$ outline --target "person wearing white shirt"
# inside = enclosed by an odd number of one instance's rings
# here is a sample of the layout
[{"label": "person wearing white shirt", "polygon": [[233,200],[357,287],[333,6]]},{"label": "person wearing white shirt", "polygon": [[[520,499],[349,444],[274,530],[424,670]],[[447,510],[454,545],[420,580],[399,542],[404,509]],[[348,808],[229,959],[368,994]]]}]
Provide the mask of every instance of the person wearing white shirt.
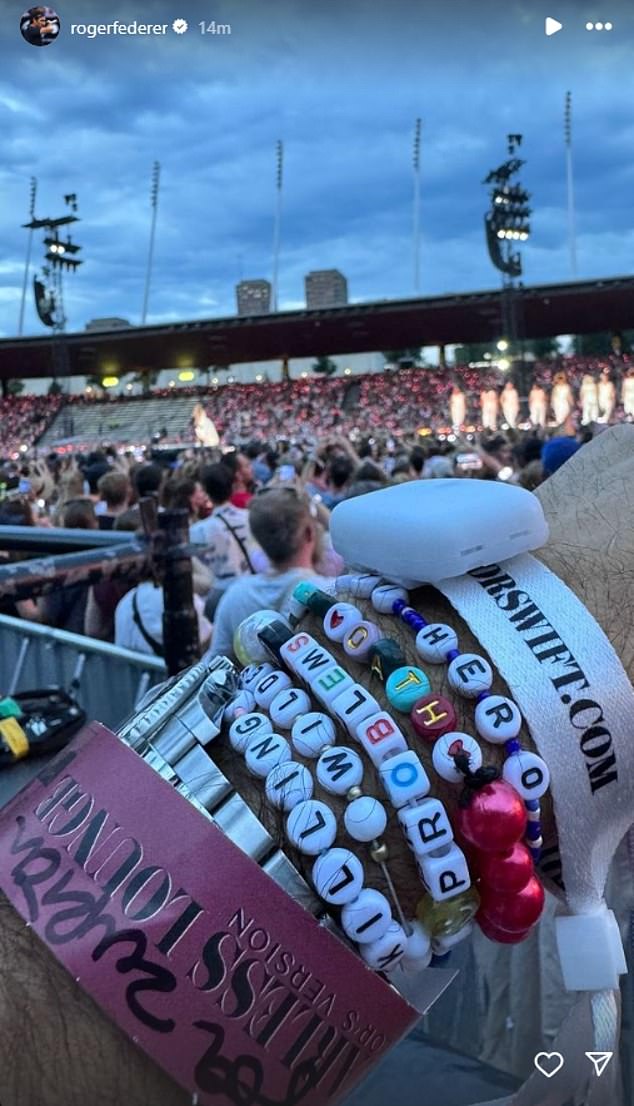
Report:
[{"label": "person wearing white shirt", "polygon": [[207,600],[207,612],[211,617],[222,594],[233,581],[245,575],[254,574],[257,569],[253,558],[258,549],[249,526],[249,513],[247,509],[235,507],[230,501],[233,484],[233,472],[220,462],[204,467],[201,476],[201,481],[214,507],[213,514],[208,518],[195,523],[190,528],[190,541],[200,547],[196,554],[213,575],[214,587]]}]

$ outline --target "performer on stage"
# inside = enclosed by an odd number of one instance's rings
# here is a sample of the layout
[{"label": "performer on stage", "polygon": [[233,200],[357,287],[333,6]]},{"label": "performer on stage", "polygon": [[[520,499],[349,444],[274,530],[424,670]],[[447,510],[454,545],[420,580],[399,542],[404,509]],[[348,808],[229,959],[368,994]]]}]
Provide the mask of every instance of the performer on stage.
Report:
[{"label": "performer on stage", "polygon": [[598,388],[598,398],[599,420],[605,423],[609,423],[613,415],[616,404],[616,390],[613,382],[611,378],[610,369],[606,366],[601,372]]},{"label": "performer on stage", "polygon": [[534,427],[545,427],[547,418],[547,398],[544,388],[540,385],[534,384],[531,389],[529,395],[529,407],[530,421]]},{"label": "performer on stage", "polygon": [[493,431],[497,430],[497,425],[499,405],[499,398],[497,390],[492,387],[481,391],[481,412],[482,424],[484,429]]},{"label": "performer on stage", "polygon": [[509,427],[514,429],[517,425],[519,414],[520,405],[518,393],[513,381],[507,381],[501,394],[500,401],[503,417]]},{"label": "performer on stage", "polygon": [[464,393],[460,388],[458,384],[454,383],[452,387],[449,404],[450,410],[450,419],[452,427],[457,428],[463,426],[466,421],[466,398]]},{"label": "performer on stage", "polygon": [[554,376],[553,386],[551,393],[551,405],[557,426],[563,424],[572,412],[574,405],[574,399],[571,387],[567,379],[565,372],[559,372]]},{"label": "performer on stage", "polygon": [[634,418],[634,367],[628,369],[623,379],[622,386],[622,401],[625,415],[630,418]]},{"label": "performer on stage", "polygon": [[599,415],[598,394],[597,384],[595,378],[587,372],[583,377],[579,396],[582,408],[582,425],[588,425],[597,421]]},{"label": "performer on stage", "polygon": [[201,403],[196,403],[192,412],[195,436],[199,444],[211,448],[216,448],[219,444],[219,436],[215,425],[213,421],[207,414]]}]

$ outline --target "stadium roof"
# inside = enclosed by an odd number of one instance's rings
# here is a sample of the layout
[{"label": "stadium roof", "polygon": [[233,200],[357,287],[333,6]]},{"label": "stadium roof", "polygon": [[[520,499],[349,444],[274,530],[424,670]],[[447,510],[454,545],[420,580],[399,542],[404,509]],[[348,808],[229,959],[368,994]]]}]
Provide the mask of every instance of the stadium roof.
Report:
[{"label": "stadium roof", "polygon": [[[114,374],[176,368],[220,368],[241,363],[413,348],[420,346],[489,341],[502,337],[502,293],[496,290],[407,300],[385,301],[319,310],[303,310],[256,317],[242,317],[174,323],[108,332],[80,332],[64,335],[69,375]],[[526,287],[521,298],[526,339],[634,328],[634,276],[606,280]],[[44,337],[0,340],[0,379],[50,377],[62,362],[51,335]]]}]

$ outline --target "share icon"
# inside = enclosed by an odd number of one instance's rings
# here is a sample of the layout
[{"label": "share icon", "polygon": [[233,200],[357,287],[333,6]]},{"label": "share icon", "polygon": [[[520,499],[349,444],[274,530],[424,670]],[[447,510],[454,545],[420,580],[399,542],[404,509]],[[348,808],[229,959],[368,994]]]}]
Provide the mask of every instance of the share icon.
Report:
[{"label": "share icon", "polygon": [[607,1065],[614,1055],[613,1052],[586,1052],[585,1055],[590,1060],[594,1067],[597,1078],[602,1075]]}]

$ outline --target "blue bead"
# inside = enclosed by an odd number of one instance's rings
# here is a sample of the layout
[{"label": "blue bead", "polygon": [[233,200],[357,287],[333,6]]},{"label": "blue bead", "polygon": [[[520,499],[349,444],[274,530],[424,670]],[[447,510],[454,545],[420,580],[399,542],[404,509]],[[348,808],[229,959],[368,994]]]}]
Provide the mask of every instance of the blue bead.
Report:
[{"label": "blue bead", "polygon": [[476,699],[476,702],[479,703],[491,696],[493,692],[489,690],[486,690],[479,693]]},{"label": "blue bead", "polygon": [[505,747],[506,751],[509,756],[516,754],[520,752],[522,747],[520,741],[516,739],[510,739],[505,743]]},{"label": "blue bead", "polygon": [[528,812],[538,812],[540,809],[540,800],[525,800],[525,806]]},{"label": "blue bead", "polygon": [[427,621],[421,616],[417,614],[415,618],[412,623],[413,628],[417,633],[428,625]]},{"label": "blue bead", "polygon": [[398,599],[393,603],[392,608],[393,613],[398,617],[407,606],[407,602],[402,599]]},{"label": "blue bead", "polygon": [[542,830],[540,822],[528,822],[526,829],[526,836],[529,841],[539,839],[542,835]]},{"label": "blue bead", "polygon": [[459,649],[452,649],[446,653],[446,659],[448,663],[450,663],[462,654]]},{"label": "blue bead", "polygon": [[392,672],[386,682],[386,693],[390,705],[401,712],[409,714],[416,702],[431,691],[431,684],[425,672],[416,666],[404,666]]}]

